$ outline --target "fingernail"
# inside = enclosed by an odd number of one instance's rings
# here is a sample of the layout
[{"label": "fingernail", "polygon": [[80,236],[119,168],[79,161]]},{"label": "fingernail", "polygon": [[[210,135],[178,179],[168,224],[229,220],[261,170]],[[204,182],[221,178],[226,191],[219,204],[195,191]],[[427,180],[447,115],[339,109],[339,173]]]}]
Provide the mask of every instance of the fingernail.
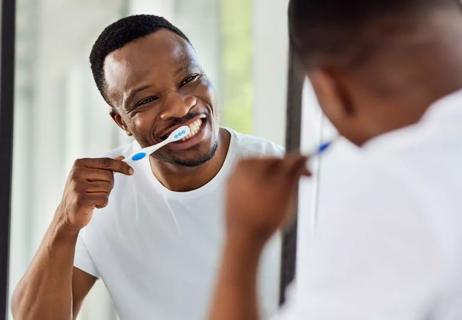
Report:
[{"label": "fingernail", "polygon": [[129,174],[132,175],[133,175],[134,171],[133,168],[130,167],[129,170]]}]

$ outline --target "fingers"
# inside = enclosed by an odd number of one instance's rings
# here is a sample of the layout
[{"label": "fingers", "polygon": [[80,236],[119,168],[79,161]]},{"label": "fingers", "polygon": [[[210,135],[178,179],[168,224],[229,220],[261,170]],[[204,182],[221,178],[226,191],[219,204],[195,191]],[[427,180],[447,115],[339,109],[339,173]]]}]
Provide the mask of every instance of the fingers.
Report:
[{"label": "fingers", "polygon": [[123,157],[117,157],[116,159],[106,158],[92,158],[80,159],[75,162],[74,167],[83,167],[93,169],[101,169],[108,170],[114,172],[118,172],[127,175],[133,174],[133,169],[126,162],[122,161]]},{"label": "fingers", "polygon": [[264,180],[270,183],[281,183],[285,185],[291,185],[296,183],[301,176],[310,176],[311,174],[306,166],[307,157],[295,153],[286,155],[284,158],[249,158],[240,161],[237,167],[236,172],[243,176],[253,176],[260,180]]},{"label": "fingers", "polygon": [[99,208],[97,209],[107,206],[108,202],[108,194],[106,193],[95,193],[93,194],[87,194],[84,196],[79,197],[77,201],[77,207],[82,208],[86,208],[90,209]]},{"label": "fingers", "polygon": [[108,195],[106,194],[93,194],[95,195],[91,195],[88,197],[93,197],[92,201],[97,209],[100,209],[106,207],[108,204]]},{"label": "fingers", "polygon": [[236,230],[245,230],[260,239],[267,239],[285,220],[293,211],[291,207],[295,206],[296,189],[299,178],[307,172],[306,165],[307,158],[298,154],[289,154],[282,158],[257,158],[241,160],[238,164],[228,183],[227,196],[227,227]]},{"label": "fingers", "polygon": [[254,173],[259,173],[265,175],[281,174],[290,176],[311,175],[309,171],[306,166],[308,158],[299,154],[293,153],[287,155],[283,158],[275,158],[271,157],[263,158],[249,158],[240,160],[238,164],[239,170],[243,170],[248,171]]},{"label": "fingers", "polygon": [[302,175],[309,175],[309,172],[306,166],[307,158],[307,157],[297,154],[288,154],[284,160],[283,158],[283,165],[282,165],[284,174],[293,179],[298,179]]},{"label": "fingers", "polygon": [[277,158],[266,158],[268,159],[264,159],[265,163],[264,166],[266,170],[265,171],[270,174],[273,173],[278,173],[280,170],[281,160],[283,159]]},{"label": "fingers", "polygon": [[88,182],[99,181],[113,182],[113,172],[108,170],[97,169],[82,167],[80,168],[75,168],[74,171],[74,175],[78,181]]},{"label": "fingers", "polygon": [[129,175],[133,174],[133,169],[126,163],[122,161],[124,158],[120,156],[114,159],[108,158],[89,159],[91,158],[76,160],[68,178],[61,203],[60,202],[59,211],[72,229],[79,230],[88,224],[91,219],[94,208],[102,208],[107,206],[109,197],[114,185],[114,172],[118,172],[124,174]]},{"label": "fingers", "polygon": [[281,158],[271,157],[267,157],[263,158],[251,158],[241,159],[238,163],[237,168],[241,171],[248,171],[253,174],[257,173],[266,175],[280,171],[279,170],[279,166],[281,162]]},{"label": "fingers", "polygon": [[113,187],[113,182],[103,181],[92,181],[94,182],[87,183],[84,187],[87,193],[91,194],[92,193],[105,193],[109,194]]}]

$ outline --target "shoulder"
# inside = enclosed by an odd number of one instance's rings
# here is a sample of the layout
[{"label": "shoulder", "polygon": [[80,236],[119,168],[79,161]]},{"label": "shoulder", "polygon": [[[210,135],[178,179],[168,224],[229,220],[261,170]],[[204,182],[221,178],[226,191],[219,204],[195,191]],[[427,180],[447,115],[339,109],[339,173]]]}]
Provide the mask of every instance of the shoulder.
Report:
[{"label": "shoulder", "polygon": [[364,158],[379,171],[386,167],[384,174],[391,174],[389,171],[411,180],[421,177],[432,177],[431,173],[435,168],[442,167],[451,167],[453,164],[451,159],[461,159],[461,154],[459,146],[460,142],[457,136],[447,132],[454,129],[436,126],[432,123],[421,122],[421,123],[396,130],[378,137],[367,143],[364,147]]},{"label": "shoulder", "polygon": [[230,132],[235,148],[236,154],[240,157],[247,157],[270,156],[283,156],[285,151],[283,147],[273,142],[263,138],[237,132],[231,129],[225,129]]},{"label": "shoulder", "polygon": [[[352,157],[346,157],[345,153],[337,152],[337,144],[322,157],[322,176],[319,211],[328,212],[339,221],[342,217],[349,220],[353,217],[357,220],[366,221],[370,217],[394,218],[400,215],[404,220],[405,216],[413,217],[426,211],[427,198],[423,196],[433,190],[433,175],[429,175],[428,167],[432,157],[428,155],[428,146],[423,142],[424,138],[411,128],[391,133],[377,138],[356,151]],[[344,216],[345,211],[350,213]]]}]

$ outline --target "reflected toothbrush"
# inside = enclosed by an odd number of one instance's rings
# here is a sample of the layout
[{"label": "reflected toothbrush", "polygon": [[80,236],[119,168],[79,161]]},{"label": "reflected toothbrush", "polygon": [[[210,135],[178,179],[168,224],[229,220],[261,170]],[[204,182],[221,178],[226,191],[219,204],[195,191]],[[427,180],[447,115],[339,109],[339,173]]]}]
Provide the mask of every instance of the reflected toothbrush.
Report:
[{"label": "reflected toothbrush", "polygon": [[336,136],[330,140],[325,141],[321,143],[320,144],[316,149],[311,152],[308,153],[308,157],[309,159],[313,158],[317,156],[320,156],[326,152],[332,145],[335,141],[339,139],[339,136]]},{"label": "reflected toothbrush", "polygon": [[329,149],[333,142],[333,140],[331,141],[323,142],[313,151],[309,153],[309,158],[322,155],[328,149]]},{"label": "reflected toothbrush", "polygon": [[138,161],[155,152],[166,145],[170,143],[179,141],[185,138],[189,135],[191,131],[188,126],[181,126],[173,131],[168,137],[168,138],[163,141],[159,143],[142,149],[134,153],[125,159],[126,162],[134,162]]}]

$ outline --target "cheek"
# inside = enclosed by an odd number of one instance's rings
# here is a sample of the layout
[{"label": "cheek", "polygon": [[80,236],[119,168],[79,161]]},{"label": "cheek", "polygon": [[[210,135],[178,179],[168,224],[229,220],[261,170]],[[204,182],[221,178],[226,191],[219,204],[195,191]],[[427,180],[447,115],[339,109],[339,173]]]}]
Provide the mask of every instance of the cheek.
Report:
[{"label": "cheek", "polygon": [[132,119],[132,124],[135,130],[138,131],[142,130],[142,129],[147,127],[147,126],[150,122],[147,118],[147,117],[142,116],[138,115]]},{"label": "cheek", "polygon": [[140,138],[147,139],[151,139],[153,131],[154,126],[156,121],[157,113],[152,111],[146,111],[144,112],[140,112],[130,119],[133,133]]}]

